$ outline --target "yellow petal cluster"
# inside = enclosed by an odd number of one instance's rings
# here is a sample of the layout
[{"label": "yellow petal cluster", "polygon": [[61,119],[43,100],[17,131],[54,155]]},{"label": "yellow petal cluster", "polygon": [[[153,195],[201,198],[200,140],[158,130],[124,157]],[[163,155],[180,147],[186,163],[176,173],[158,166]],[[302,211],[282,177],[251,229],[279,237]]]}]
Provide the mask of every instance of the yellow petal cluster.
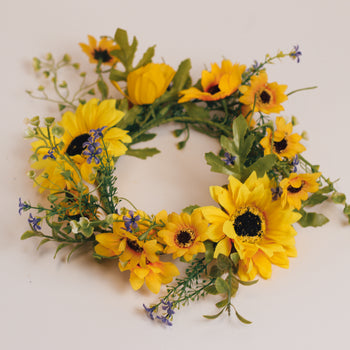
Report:
[{"label": "yellow petal cluster", "polygon": [[306,200],[308,197],[308,193],[313,193],[318,191],[319,185],[316,180],[322,175],[318,171],[317,173],[307,174],[302,174],[292,173],[289,177],[284,179],[280,182],[280,186],[283,192],[282,193],[281,199],[284,206],[288,205],[299,210],[301,207],[301,202]]},{"label": "yellow petal cluster", "polygon": [[259,72],[259,75],[250,77],[250,86],[244,85],[239,88],[240,92],[243,94],[240,98],[239,101],[245,105],[251,110],[253,110],[253,107],[255,112],[262,112],[267,114],[274,113],[278,113],[284,110],[284,107],[280,104],[288,99],[287,95],[285,95],[285,90],[287,89],[287,85],[280,85],[275,82],[268,83],[268,78],[266,72]]},{"label": "yellow petal cluster", "polygon": [[186,261],[190,261],[195,254],[205,252],[205,247],[203,242],[208,238],[206,234],[208,227],[208,222],[203,217],[201,211],[195,210],[191,215],[184,213],[179,214],[173,213],[168,216],[168,221],[165,228],[159,231],[158,235],[166,243],[165,253],[169,254],[173,254],[173,259],[183,256]]},{"label": "yellow petal cluster", "polygon": [[89,58],[90,63],[96,64],[100,62],[107,65],[114,66],[118,61],[118,59],[110,54],[111,51],[121,48],[114,41],[103,36],[99,42],[92,36],[88,35],[89,44],[79,43],[80,47],[82,48],[83,52],[87,54]]},{"label": "yellow petal cluster", "polygon": [[[148,240],[140,240],[139,237],[150,228],[150,217],[142,211],[137,210],[134,215],[139,217],[137,232],[130,232],[126,229],[123,215],[114,214],[113,233],[104,233],[96,235],[96,241],[99,242],[95,247],[95,252],[101,256],[110,257],[119,256],[119,269],[122,271],[130,270],[130,276],[129,281],[134,290],[138,289],[145,283],[152,292],[158,293],[162,284],[171,282],[174,276],[179,275],[179,270],[173,263],[160,261],[159,257],[159,253],[163,252],[163,246],[159,244],[154,230],[148,231]],[[163,210],[155,216],[155,222],[167,223],[167,213]],[[126,215],[130,217],[130,213]]]},{"label": "yellow petal cluster", "polygon": [[94,178],[90,176],[93,174],[92,168],[95,165],[87,163],[86,158],[82,153],[83,149],[83,143],[88,140],[90,130],[94,130],[104,128],[103,132],[103,139],[104,143],[107,147],[107,151],[110,157],[117,157],[125,154],[127,148],[124,143],[131,143],[131,138],[126,131],[114,126],[124,117],[124,112],[115,109],[116,101],[112,99],[100,102],[97,98],[93,98],[84,105],[80,104],[75,112],[67,111],[62,117],[60,124],[65,131],[61,141],[64,143],[63,152],[72,157],[79,168],[85,181],[91,182]]},{"label": "yellow petal cluster", "polygon": [[[282,117],[276,117],[276,129],[273,134],[271,128],[267,128],[267,134],[260,142],[264,149],[264,153],[265,155],[273,153],[277,155],[280,160],[286,158],[290,160],[294,158],[298,154],[306,150],[306,148],[298,142],[302,139],[302,136],[296,133],[292,134],[293,127],[291,123],[286,123],[286,120]],[[273,144],[273,147],[270,146]]]},{"label": "yellow petal cluster", "polygon": [[242,75],[246,67],[245,65],[233,64],[228,60],[223,60],[220,68],[217,63],[211,64],[211,71],[203,70],[201,79],[202,91],[194,87],[181,91],[179,95],[183,95],[178,102],[181,103],[196,99],[204,101],[213,101],[222,99],[232,94],[237,91],[242,81]]},{"label": "yellow petal cluster", "polygon": [[227,256],[233,251],[237,251],[240,257],[238,275],[243,280],[253,280],[258,273],[264,278],[271,278],[272,264],[287,268],[289,264],[288,257],[296,256],[295,242],[294,237],[297,233],[291,225],[300,219],[300,215],[287,208],[283,208],[280,200],[272,201],[271,183],[266,175],[259,179],[254,171],[243,184],[231,175],[227,188],[216,186],[210,188],[211,197],[219,204],[220,208],[211,206],[201,208],[204,217],[211,224],[207,233],[210,240],[217,242],[213,257],[223,254]]}]

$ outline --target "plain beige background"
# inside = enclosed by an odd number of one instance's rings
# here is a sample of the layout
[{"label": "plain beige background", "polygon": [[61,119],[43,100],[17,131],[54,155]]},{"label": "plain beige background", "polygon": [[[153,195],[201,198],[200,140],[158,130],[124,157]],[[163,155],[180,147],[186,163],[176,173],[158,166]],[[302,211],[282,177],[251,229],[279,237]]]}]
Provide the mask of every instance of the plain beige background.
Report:
[{"label": "plain beige background", "polygon": [[[23,90],[36,88],[38,83],[31,69],[31,57],[44,55],[50,50],[55,56],[68,52],[88,68],[86,56],[81,53],[78,42],[87,42],[87,35],[113,35],[116,28],[120,26],[139,39],[140,54],[146,47],[156,44],[156,62],[164,61],[175,67],[188,56],[192,59],[192,76],[197,80],[202,69],[225,58],[249,65],[280,49],[286,51],[298,43],[303,54],[300,65],[288,59],[267,68],[270,80],[289,85],[288,91],[317,84],[318,89],[293,95],[285,105],[285,117],[297,116],[300,122],[297,131],[307,130],[310,138],[305,156],[314,163],[321,165],[321,171],[332,179],[341,178],[337,187],[350,197],[349,135],[350,27],[349,21],[350,3],[345,0],[322,1],[306,0],[285,1],[277,0],[253,1],[220,0],[214,1],[168,1],[70,0],[50,1],[46,0],[18,1],[4,0],[0,15],[1,59],[1,168],[0,301],[1,348],[6,349],[166,349],[214,348],[269,349],[347,349],[350,307],[349,258],[350,226],[346,226],[340,208],[325,204],[320,209],[333,220],[321,229],[302,229],[298,227],[297,246],[299,256],[291,261],[289,270],[275,268],[271,279],[240,290],[234,302],[241,314],[254,322],[251,326],[242,325],[233,316],[230,320],[225,316],[213,321],[204,320],[201,315],[215,312],[216,298],[208,298],[176,312],[173,328],[165,328],[146,319],[141,303],[151,303],[158,298],[143,288],[138,294],[129,287],[127,274],[122,274],[111,264],[99,265],[87,254],[79,254],[66,265],[63,253],[53,260],[55,245],[48,245],[40,251],[36,250],[37,240],[22,241],[18,239],[27,228],[26,217],[17,215],[18,196],[33,201],[40,200],[25,174],[28,169],[29,143],[22,138],[25,117],[58,115],[56,107],[30,99]],[[162,209],[177,211],[190,204],[212,204],[207,186],[223,184],[225,178],[217,174],[211,174],[203,158],[204,152],[217,149],[216,143],[205,137],[193,134],[187,148],[180,152],[175,149],[175,140],[170,133],[173,127],[169,126],[159,130],[159,137],[149,145],[159,145],[163,153],[146,162],[129,158],[121,159],[118,170],[120,194],[126,195],[140,208],[152,213]]]}]

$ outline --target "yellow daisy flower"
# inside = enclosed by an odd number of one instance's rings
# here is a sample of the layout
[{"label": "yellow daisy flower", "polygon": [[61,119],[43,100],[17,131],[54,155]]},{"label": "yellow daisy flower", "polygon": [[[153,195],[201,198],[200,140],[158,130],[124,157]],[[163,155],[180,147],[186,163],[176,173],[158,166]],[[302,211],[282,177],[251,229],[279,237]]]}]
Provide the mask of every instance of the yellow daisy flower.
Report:
[{"label": "yellow daisy flower", "polygon": [[[276,129],[273,134],[273,147],[272,152],[277,155],[280,160],[282,160],[282,158],[293,159],[295,155],[296,155],[306,150],[306,148],[298,142],[302,139],[302,136],[298,134],[292,134],[293,127],[291,122],[287,124],[283,117],[276,117]],[[260,142],[264,149],[264,155],[271,154],[272,134],[272,130],[269,128],[267,128],[267,135]]]},{"label": "yellow daisy flower", "polygon": [[[127,77],[127,88],[128,94],[127,98],[135,105],[151,104],[159,97],[165,93],[175,74],[175,70],[168,65],[163,63],[159,64],[155,63],[150,63],[131,72]],[[118,84],[113,84],[123,93],[120,89]]]},{"label": "yellow daisy flower", "polygon": [[280,186],[283,192],[281,197],[282,203],[285,207],[289,204],[292,208],[301,209],[301,201],[308,199],[308,193],[313,193],[318,191],[319,185],[316,180],[321,176],[321,173],[317,173],[307,174],[302,174],[292,173],[289,177],[284,179],[280,182]]},{"label": "yellow daisy flower", "polygon": [[179,95],[183,95],[178,102],[180,103],[187,102],[193,99],[198,99],[204,101],[214,101],[222,99],[232,94],[237,91],[242,81],[242,75],[246,68],[246,65],[233,64],[228,60],[223,60],[221,64],[221,68],[215,63],[211,65],[211,71],[206,70],[202,71],[201,83],[202,87],[202,91],[194,87],[181,91]]},{"label": "yellow daisy flower", "polygon": [[[240,87],[239,90],[244,95],[240,97],[239,101],[250,108],[252,111],[254,106],[254,112],[262,112],[267,114],[274,113],[278,113],[284,109],[281,103],[287,100],[288,96],[284,93],[287,88],[287,85],[280,85],[275,82],[271,83],[267,82],[268,78],[266,72],[260,72],[260,74],[256,76],[252,76],[250,80],[250,86],[245,85]],[[255,100],[255,106],[253,105]]]},{"label": "yellow daisy flower", "polygon": [[87,54],[89,58],[90,63],[94,63],[96,64],[100,62],[107,65],[114,66],[118,61],[118,59],[110,54],[111,51],[115,50],[120,48],[114,41],[106,37],[102,37],[98,44],[97,41],[92,35],[88,35],[89,44],[79,43],[80,47],[82,48],[83,52]]},{"label": "yellow daisy flower", "polygon": [[[115,109],[116,100],[105,100],[101,102],[94,98],[83,105],[79,105],[75,113],[70,111],[66,112],[62,117],[62,121],[59,123],[65,130],[61,140],[64,145],[62,152],[68,154],[74,161],[79,168],[83,177],[87,181],[92,182],[92,168],[97,165],[88,162],[88,157],[83,154],[84,148],[84,143],[89,140],[91,130],[100,130],[103,136],[103,141],[107,147],[107,150],[110,157],[117,157],[125,154],[127,147],[123,144],[131,142],[131,137],[127,135],[128,131],[115,127],[115,125],[124,117],[124,112]],[[102,145],[100,138],[95,139]]]},{"label": "yellow daisy flower", "polygon": [[164,262],[158,261],[152,263],[148,262],[143,266],[137,266],[130,270],[130,276],[129,280],[131,285],[134,290],[140,289],[145,282],[149,290],[158,295],[162,284],[167,284],[171,282],[176,275],[177,277],[180,273],[177,267],[173,263],[169,262]]},{"label": "yellow daisy flower", "polygon": [[190,261],[195,254],[205,252],[205,247],[203,241],[207,240],[206,232],[208,228],[208,222],[203,217],[200,211],[196,210],[190,215],[186,213],[179,214],[175,213],[170,214],[165,228],[158,232],[158,236],[166,243],[165,253],[169,254],[173,253],[173,259],[183,256],[186,261]]},{"label": "yellow daisy flower", "polygon": [[221,208],[209,206],[201,208],[202,213],[211,225],[208,230],[208,238],[217,243],[214,253],[216,259],[220,253],[227,256],[233,251],[237,251],[240,257],[238,275],[243,280],[253,280],[258,273],[264,278],[271,278],[272,264],[287,268],[289,264],[288,257],[296,256],[295,242],[294,237],[297,233],[291,225],[300,219],[300,215],[287,207],[283,209],[280,200],[272,201],[271,183],[266,175],[259,179],[254,171],[244,183],[230,175],[227,189],[219,186],[212,186],[210,190],[212,198],[219,204]]}]

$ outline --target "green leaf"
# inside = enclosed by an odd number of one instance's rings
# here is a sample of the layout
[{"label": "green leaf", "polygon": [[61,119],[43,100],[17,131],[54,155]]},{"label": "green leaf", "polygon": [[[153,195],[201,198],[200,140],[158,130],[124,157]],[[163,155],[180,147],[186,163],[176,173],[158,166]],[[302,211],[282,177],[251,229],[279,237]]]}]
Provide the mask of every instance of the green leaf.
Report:
[{"label": "green leaf", "polygon": [[241,144],[248,129],[248,125],[246,119],[242,116],[244,115],[239,115],[233,122],[232,126],[233,136],[233,141],[238,149],[239,149]]},{"label": "green leaf", "polygon": [[197,105],[196,104],[188,103],[189,104],[184,104],[185,109],[188,115],[193,118],[199,120],[205,120],[210,119],[210,115],[208,111],[204,108]]},{"label": "green leaf", "polygon": [[147,65],[147,64],[152,62],[152,59],[155,53],[155,45],[153,46],[148,48],[145,53],[144,53],[142,58],[140,60],[135,68],[136,69],[141,67]]},{"label": "green leaf", "polygon": [[236,294],[239,287],[239,283],[238,282],[234,277],[234,275],[230,274],[229,275],[226,279],[226,283],[227,282],[230,289],[231,297],[234,297]]},{"label": "green leaf", "polygon": [[66,107],[64,104],[60,104],[58,105],[59,111],[60,111],[64,110]]},{"label": "green leaf", "polygon": [[223,299],[225,300],[222,300],[218,302],[215,304],[217,308],[221,308],[225,307],[228,303],[228,299]]},{"label": "green leaf", "polygon": [[191,68],[191,63],[190,59],[185,59],[187,60],[182,61],[179,66],[175,75],[173,79],[173,85],[171,89],[171,91],[179,92],[180,90],[184,89],[187,82],[189,78],[189,72]]},{"label": "green leaf", "polygon": [[239,149],[238,149],[233,141],[227,137],[223,135],[220,138],[220,143],[223,149],[232,155],[240,156],[239,155]]},{"label": "green leaf", "polygon": [[322,214],[317,213],[313,212],[304,212],[302,218],[298,221],[299,223],[302,227],[306,227],[310,226],[315,227],[321,226],[327,223],[329,220],[327,217]]},{"label": "green leaf", "polygon": [[240,179],[240,174],[234,171],[235,167],[230,166],[225,163],[222,159],[211,152],[205,154],[205,158],[207,162],[207,164],[211,166],[211,171],[221,173],[227,175],[232,175],[236,177],[238,179]]},{"label": "green leaf", "polygon": [[106,84],[103,80],[99,80],[97,83],[98,88],[101,93],[102,97],[102,99],[106,99],[108,95],[108,88]]},{"label": "green leaf", "polygon": [[183,149],[186,145],[186,141],[181,141],[177,143],[177,149],[179,150]]},{"label": "green leaf", "polygon": [[219,294],[215,286],[216,285],[210,285],[204,288],[204,289],[208,294],[215,295]]},{"label": "green leaf", "polygon": [[232,267],[232,261],[226,256],[222,254],[219,254],[217,258],[217,265],[220,270],[227,271]]},{"label": "green leaf", "polygon": [[198,205],[192,205],[188,206],[181,211],[185,213],[186,213],[190,215],[192,214],[195,209],[200,208]]},{"label": "green leaf", "polygon": [[70,244],[66,243],[61,243],[57,248],[55,253],[54,258],[55,259],[59,251]]},{"label": "green leaf", "polygon": [[248,286],[256,284],[258,281],[259,280],[243,281],[238,278],[239,277],[233,276],[236,280],[239,283],[245,286]]},{"label": "green leaf", "polygon": [[31,231],[29,230],[24,233],[22,235],[20,239],[23,240],[27,239],[31,237],[37,236],[41,236],[41,234],[35,231]]},{"label": "green leaf", "polygon": [[180,135],[187,129],[185,128],[183,129],[177,129],[173,131],[173,135],[176,137],[182,136]]},{"label": "green leaf", "polygon": [[235,313],[237,317],[242,323],[247,324],[251,324],[252,322],[246,319],[238,313],[236,309],[235,308]]},{"label": "green leaf", "polygon": [[133,37],[133,40],[131,45],[129,45],[129,41],[128,36],[126,31],[120,28],[118,28],[115,34],[114,40],[120,47],[120,49],[111,51],[111,55],[116,57],[119,58],[119,59],[126,69],[127,75],[131,71],[134,58],[137,48],[138,43],[136,37]]},{"label": "green leaf", "polygon": [[240,260],[240,257],[238,253],[236,251],[235,253],[231,253],[230,256],[231,261],[233,262],[234,266],[237,266]]},{"label": "green leaf", "polygon": [[343,212],[345,215],[350,215],[350,205],[346,204],[345,205]]},{"label": "green leaf", "polygon": [[346,197],[344,193],[334,192],[336,193],[333,193],[331,198],[334,203],[339,204],[344,204],[346,200]]},{"label": "green leaf", "polygon": [[142,113],[142,108],[139,106],[135,106],[126,112],[126,113],[122,119],[121,119],[117,125],[117,127],[125,130],[127,127],[135,123],[136,119],[137,119],[138,115]]},{"label": "green leaf", "polygon": [[37,247],[37,250],[43,245],[48,242],[51,241],[49,238],[44,238],[46,239],[42,239]]},{"label": "green leaf", "polygon": [[218,292],[221,293],[228,293],[230,289],[228,284],[225,280],[220,277],[217,277],[215,281],[215,286]]},{"label": "green leaf", "polygon": [[125,72],[120,71],[116,69],[112,69],[110,73],[109,78],[111,81],[115,81],[117,82],[122,81],[126,81],[127,77],[127,73]]},{"label": "green leaf", "polygon": [[270,154],[260,158],[244,171],[244,175],[241,181],[245,181],[253,171],[256,171],[258,177],[263,177],[265,173],[269,171],[273,166],[278,158],[273,154]]},{"label": "green leaf", "polygon": [[305,202],[304,200],[303,206],[314,206],[323,202],[328,199],[328,196],[322,194],[318,192],[311,195]]},{"label": "green leaf", "polygon": [[205,263],[209,263],[213,260],[214,252],[214,243],[212,241],[208,240],[206,240],[205,242],[204,240],[205,250]]},{"label": "green leaf", "polygon": [[215,278],[220,277],[223,273],[225,271],[220,270],[217,265],[213,265],[210,270],[209,275],[210,277]]},{"label": "green leaf", "polygon": [[225,309],[224,307],[220,312],[214,315],[204,315],[202,316],[208,319],[215,319],[221,315]]},{"label": "green leaf", "polygon": [[131,149],[129,148],[126,153],[127,155],[132,156],[143,159],[145,159],[159,153],[161,152],[156,148],[151,148],[135,149]]},{"label": "green leaf", "polygon": [[137,138],[133,139],[133,144],[141,142],[145,142],[151,140],[156,137],[156,134],[154,133],[146,133],[139,135]]}]

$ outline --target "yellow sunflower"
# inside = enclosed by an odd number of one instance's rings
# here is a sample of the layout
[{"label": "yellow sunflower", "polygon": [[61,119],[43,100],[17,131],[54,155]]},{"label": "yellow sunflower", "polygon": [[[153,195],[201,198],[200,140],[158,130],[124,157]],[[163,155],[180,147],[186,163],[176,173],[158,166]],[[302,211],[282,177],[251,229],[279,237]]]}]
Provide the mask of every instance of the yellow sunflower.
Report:
[{"label": "yellow sunflower", "polygon": [[[272,152],[277,155],[279,159],[286,158],[290,160],[294,158],[294,156],[306,150],[306,148],[298,142],[302,139],[302,136],[298,134],[292,134],[293,127],[291,122],[287,124],[283,117],[276,117],[276,129],[273,134],[273,147]],[[264,149],[264,155],[271,154],[272,134],[272,130],[269,128],[267,128],[267,135],[260,142]]]},{"label": "yellow sunflower", "polygon": [[190,215],[186,213],[179,214],[173,213],[168,216],[168,221],[165,228],[159,231],[158,235],[166,243],[165,253],[169,254],[173,253],[173,259],[183,256],[186,261],[190,261],[195,254],[205,252],[205,247],[203,241],[207,240],[206,232],[208,228],[208,222],[203,217],[200,211],[196,210]]},{"label": "yellow sunflower", "polygon": [[301,201],[308,199],[308,193],[313,193],[318,191],[319,185],[316,180],[321,176],[321,173],[317,173],[307,174],[302,174],[292,173],[289,177],[284,179],[280,182],[280,186],[283,192],[281,197],[282,203],[285,207],[288,203],[292,208],[301,209]]},{"label": "yellow sunflower", "polygon": [[[91,179],[93,164],[84,153],[84,145],[89,139],[92,130],[99,131],[103,136],[103,142],[106,146],[109,157],[117,157],[125,154],[127,147],[123,144],[131,142],[131,137],[127,135],[128,131],[115,127],[116,124],[121,120],[124,115],[122,111],[115,109],[116,100],[105,100],[101,102],[95,98],[83,105],[79,105],[75,113],[68,111],[62,116],[62,120],[59,124],[63,127],[65,131],[61,140],[64,145],[62,152],[68,154],[74,161],[79,168],[85,181],[93,182],[93,177]],[[95,141],[102,146],[102,142],[98,136]]]},{"label": "yellow sunflower", "polygon": [[167,284],[171,282],[176,275],[177,277],[180,273],[178,269],[174,264],[170,262],[165,262],[158,261],[154,262],[148,262],[143,265],[139,265],[130,270],[130,276],[129,280],[131,285],[134,290],[140,289],[145,282],[149,290],[156,294],[159,293],[162,284]]},{"label": "yellow sunflower", "polygon": [[106,37],[102,37],[98,44],[97,41],[92,35],[88,35],[89,44],[79,43],[79,44],[83,51],[85,53],[88,55],[90,63],[94,63],[96,64],[100,62],[107,65],[114,66],[118,61],[118,59],[110,54],[111,51],[121,48],[114,41]]},{"label": "yellow sunflower", "polygon": [[[148,234],[146,240],[139,240],[139,238],[145,231],[149,230],[151,219],[145,212],[139,210],[135,212],[130,211],[127,215],[114,215],[113,233],[105,233],[96,235],[96,241],[100,243],[95,246],[95,252],[102,256],[108,257],[119,256],[119,266],[122,271],[132,269],[140,264],[145,265],[147,261],[151,262],[155,262],[159,260],[158,253],[163,251],[163,246],[158,243],[155,237],[155,231],[151,230]],[[162,211],[155,216],[155,222],[166,222],[166,211]]]},{"label": "yellow sunflower", "polygon": [[220,253],[227,256],[233,251],[237,251],[240,257],[238,275],[243,280],[252,280],[258,272],[263,278],[271,278],[272,264],[287,268],[289,264],[288,257],[296,256],[295,242],[294,237],[297,233],[291,225],[300,219],[300,215],[287,208],[283,208],[280,200],[272,201],[271,183],[266,175],[259,179],[254,171],[244,183],[230,175],[227,189],[216,185],[210,188],[212,198],[219,204],[220,208],[210,206],[201,208],[203,214],[210,224],[208,235],[209,239],[217,243],[214,253],[216,259]]},{"label": "yellow sunflower", "polygon": [[214,101],[222,99],[232,94],[237,91],[242,81],[242,75],[246,67],[245,65],[233,64],[228,60],[222,60],[221,68],[215,63],[211,65],[211,72],[206,70],[202,71],[202,75],[201,79],[202,91],[194,87],[181,91],[179,95],[183,95],[178,102],[180,103],[187,102],[193,99],[198,99],[204,101]]},{"label": "yellow sunflower", "polygon": [[262,112],[267,114],[274,113],[278,113],[284,110],[284,107],[280,104],[285,101],[289,98],[284,93],[287,88],[287,85],[280,85],[275,82],[271,83],[268,83],[268,78],[266,72],[262,71],[259,75],[251,77],[250,82],[250,86],[245,85],[240,87],[239,90],[244,95],[239,98],[240,102],[248,106],[250,110],[254,110],[256,112]]}]

